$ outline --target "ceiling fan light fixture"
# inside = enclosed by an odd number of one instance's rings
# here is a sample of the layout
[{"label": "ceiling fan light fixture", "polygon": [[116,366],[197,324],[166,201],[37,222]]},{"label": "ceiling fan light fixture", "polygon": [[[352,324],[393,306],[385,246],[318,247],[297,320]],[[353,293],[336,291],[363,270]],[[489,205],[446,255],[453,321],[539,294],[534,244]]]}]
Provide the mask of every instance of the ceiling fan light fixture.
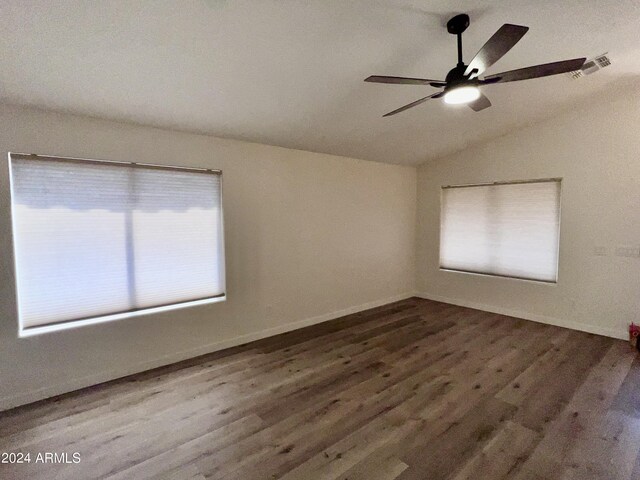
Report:
[{"label": "ceiling fan light fixture", "polygon": [[472,86],[465,86],[461,87],[455,88],[446,92],[444,96],[444,102],[448,104],[454,105],[461,104],[466,104],[474,101],[479,98],[481,93],[478,87]]},{"label": "ceiling fan light fixture", "polygon": [[428,85],[442,90],[396,109],[382,116],[388,117],[420,105],[430,99],[439,99],[443,97],[446,104],[465,104],[477,113],[491,106],[491,101],[479,90],[478,85],[487,86],[493,84],[540,78],[585,69],[585,57],[530,66],[487,76],[481,79],[481,75],[516,45],[529,29],[525,26],[506,23],[487,41],[468,64],[463,61],[462,42],[462,35],[469,25],[470,21],[468,14],[459,14],[447,21],[447,31],[457,37],[457,45],[458,61],[455,67],[448,72],[444,81],[420,78],[385,76],[374,75],[366,78],[365,82],[412,85]]}]

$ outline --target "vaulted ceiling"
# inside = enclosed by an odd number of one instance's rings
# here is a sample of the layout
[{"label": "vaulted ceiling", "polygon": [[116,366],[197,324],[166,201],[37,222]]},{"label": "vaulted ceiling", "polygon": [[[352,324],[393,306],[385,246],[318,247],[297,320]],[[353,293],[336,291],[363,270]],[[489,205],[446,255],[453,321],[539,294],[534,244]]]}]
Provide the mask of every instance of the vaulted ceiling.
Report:
[{"label": "vaulted ceiling", "polygon": [[[507,2],[492,0],[294,0],[142,0],[62,1],[4,0],[0,6],[0,48],[0,101],[270,144],[391,163],[417,164],[464,148],[584,103],[618,84],[634,83],[640,76],[640,3],[636,0],[514,0]],[[470,14],[471,25],[463,37],[465,60],[469,61],[486,40],[505,22],[530,26],[524,38],[486,74],[573,57],[591,57],[608,52],[613,65],[576,81],[566,75],[484,87],[494,106],[476,114],[467,107],[452,107],[435,100],[390,118],[381,118],[384,113],[436,91],[430,86],[382,85],[362,82],[369,74],[441,78],[456,64],[456,41],[445,29],[446,20],[460,11]]]}]

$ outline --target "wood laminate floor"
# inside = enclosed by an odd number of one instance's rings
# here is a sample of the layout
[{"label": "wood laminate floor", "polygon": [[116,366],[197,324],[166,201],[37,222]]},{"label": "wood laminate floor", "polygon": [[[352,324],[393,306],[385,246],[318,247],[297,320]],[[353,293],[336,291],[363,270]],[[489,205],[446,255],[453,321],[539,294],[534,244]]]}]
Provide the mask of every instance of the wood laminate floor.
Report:
[{"label": "wood laminate floor", "polygon": [[[617,480],[640,479],[640,363],[626,342],[450,305],[413,298],[318,325],[90,388],[0,414],[0,452],[30,452],[32,464],[0,464],[0,479],[159,479],[405,480],[412,479]],[[81,453],[81,463],[69,465],[33,463],[38,452]]]}]

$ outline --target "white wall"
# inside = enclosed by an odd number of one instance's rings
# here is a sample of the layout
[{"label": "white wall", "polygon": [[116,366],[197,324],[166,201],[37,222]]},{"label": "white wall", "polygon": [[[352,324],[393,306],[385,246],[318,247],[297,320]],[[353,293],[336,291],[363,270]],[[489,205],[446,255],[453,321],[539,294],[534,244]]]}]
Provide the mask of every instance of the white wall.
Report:
[{"label": "white wall", "polygon": [[[510,134],[492,142],[421,166],[418,173],[417,244],[417,290],[425,297],[616,337],[625,338],[628,322],[640,322],[640,258],[620,258],[613,253],[618,246],[640,246],[640,97],[639,92],[628,89],[594,105],[584,107],[551,120]],[[542,178],[563,177],[559,277],[557,286],[524,281],[443,271],[439,270],[439,240],[440,186],[445,185]],[[594,256],[595,246],[606,246],[608,256]]]},{"label": "white wall", "polygon": [[[7,106],[0,106],[0,157],[8,151],[217,168],[223,169],[228,301],[33,337],[18,339],[11,240],[9,183],[6,159],[0,165],[0,410],[9,407],[335,317],[412,295],[415,287],[425,297],[623,338],[629,321],[640,321],[640,259],[614,256],[616,246],[640,246],[640,95],[627,93],[503,137],[492,142],[421,166],[416,179],[416,169],[390,165]],[[557,285],[439,271],[438,266],[440,185],[540,178],[563,177],[559,280]],[[607,256],[593,256],[595,246],[606,246]]]},{"label": "white wall", "polygon": [[17,152],[216,168],[223,169],[228,301],[26,338],[18,340],[10,220],[10,198],[7,160],[0,161],[0,373],[0,410],[41,398],[320,321],[409,296],[414,291],[416,180],[416,169],[163,130],[0,105],[0,158],[6,159],[9,151]]}]

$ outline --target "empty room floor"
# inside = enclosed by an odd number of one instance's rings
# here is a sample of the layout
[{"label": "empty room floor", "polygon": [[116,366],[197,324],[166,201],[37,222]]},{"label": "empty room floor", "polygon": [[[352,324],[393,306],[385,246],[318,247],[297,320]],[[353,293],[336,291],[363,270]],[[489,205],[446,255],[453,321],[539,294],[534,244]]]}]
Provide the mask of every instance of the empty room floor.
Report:
[{"label": "empty room floor", "polygon": [[38,452],[80,452],[81,463],[65,465],[40,463],[0,465],[0,478],[223,479],[356,479],[379,480],[404,479],[582,479],[640,479],[640,401],[640,364],[627,342],[446,304],[413,298],[303,329],[0,413],[0,451],[30,452],[33,460]]}]

